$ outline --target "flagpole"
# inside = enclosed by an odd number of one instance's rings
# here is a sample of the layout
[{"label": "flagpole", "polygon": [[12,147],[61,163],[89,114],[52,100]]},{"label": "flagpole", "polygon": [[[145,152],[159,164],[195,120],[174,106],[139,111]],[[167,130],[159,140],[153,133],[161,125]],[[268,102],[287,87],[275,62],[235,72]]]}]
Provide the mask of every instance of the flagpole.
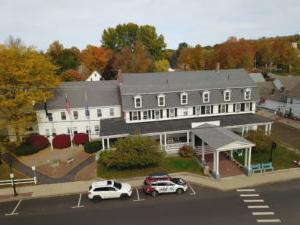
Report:
[{"label": "flagpole", "polygon": [[[51,124],[50,122],[52,128],[51,130],[50,141],[49,138],[47,137],[49,142],[50,142],[51,150],[51,151],[55,150],[53,148],[52,139],[53,141],[53,136],[52,131],[54,126],[53,123],[53,118],[51,122]],[[44,108],[46,116],[46,117],[49,121],[49,116],[47,102],[45,95],[43,95],[44,101]]]},{"label": "flagpole", "polygon": [[90,114],[88,106],[87,95],[87,94],[85,90],[85,95],[86,109],[85,108],[86,112],[86,115],[88,110],[88,119],[89,129],[88,133],[89,141],[91,140],[91,129],[90,118]]},{"label": "flagpole", "polygon": [[71,109],[67,94],[65,94],[65,107],[67,112],[68,112],[70,120],[71,127],[70,128],[70,138],[71,146],[73,149],[73,144],[72,139],[73,135],[72,120]]}]

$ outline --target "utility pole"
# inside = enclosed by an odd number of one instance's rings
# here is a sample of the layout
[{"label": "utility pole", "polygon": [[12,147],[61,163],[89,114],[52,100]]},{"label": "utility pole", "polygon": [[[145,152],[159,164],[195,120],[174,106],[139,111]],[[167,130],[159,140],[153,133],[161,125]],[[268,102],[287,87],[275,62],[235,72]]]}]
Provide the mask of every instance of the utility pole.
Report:
[{"label": "utility pole", "polygon": [[12,184],[14,195],[15,196],[17,196],[18,195],[16,191],[15,180],[14,175],[12,171],[12,161],[11,159],[9,164],[10,172],[10,177]]}]

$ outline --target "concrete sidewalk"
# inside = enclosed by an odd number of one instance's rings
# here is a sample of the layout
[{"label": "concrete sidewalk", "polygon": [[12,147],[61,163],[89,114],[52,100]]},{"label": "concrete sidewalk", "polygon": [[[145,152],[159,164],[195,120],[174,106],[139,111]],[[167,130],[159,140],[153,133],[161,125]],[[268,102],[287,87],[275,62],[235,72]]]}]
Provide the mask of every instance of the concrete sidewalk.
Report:
[{"label": "concrete sidewalk", "polygon": [[[291,169],[281,170],[270,172],[254,174],[248,177],[244,175],[237,176],[224,178],[218,181],[210,177],[206,177],[190,173],[172,173],[171,176],[181,177],[182,178],[189,182],[211,188],[217,189],[221,191],[227,191],[247,187],[251,187],[269,183],[281,182],[294,179],[300,179],[300,168],[295,168]],[[92,181],[79,181],[75,182],[71,182],[52,184],[46,184],[30,186],[21,186],[17,187],[17,191],[19,195],[15,197],[13,195],[13,191],[11,187],[7,188],[0,189],[0,202],[11,201],[22,199],[38,198],[55,196],[59,196],[87,192],[88,188]],[[134,187],[140,187],[143,183],[144,177],[134,177],[136,178],[124,179],[118,180],[129,183]]]}]

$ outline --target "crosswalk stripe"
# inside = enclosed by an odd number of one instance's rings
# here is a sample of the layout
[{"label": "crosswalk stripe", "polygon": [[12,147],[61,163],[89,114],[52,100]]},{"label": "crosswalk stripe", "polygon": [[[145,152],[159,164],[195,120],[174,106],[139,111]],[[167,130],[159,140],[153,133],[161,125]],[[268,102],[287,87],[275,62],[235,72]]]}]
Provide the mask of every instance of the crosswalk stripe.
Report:
[{"label": "crosswalk stripe", "polygon": [[253,192],[256,190],[254,189],[237,189],[237,192]]},{"label": "crosswalk stripe", "polygon": [[269,206],[267,205],[248,205],[247,207],[250,209],[256,209],[269,208]]},{"label": "crosswalk stripe", "polygon": [[279,223],[282,221],[279,219],[257,219],[257,222],[260,223]]},{"label": "crosswalk stripe", "polygon": [[262,199],[245,199],[243,200],[245,203],[258,202],[264,202],[264,200]]},{"label": "crosswalk stripe", "polygon": [[264,215],[273,215],[276,213],[269,211],[271,212],[252,212],[252,215],[257,215],[255,216]]},{"label": "crosswalk stripe", "polygon": [[259,197],[259,194],[240,194],[240,197]]}]

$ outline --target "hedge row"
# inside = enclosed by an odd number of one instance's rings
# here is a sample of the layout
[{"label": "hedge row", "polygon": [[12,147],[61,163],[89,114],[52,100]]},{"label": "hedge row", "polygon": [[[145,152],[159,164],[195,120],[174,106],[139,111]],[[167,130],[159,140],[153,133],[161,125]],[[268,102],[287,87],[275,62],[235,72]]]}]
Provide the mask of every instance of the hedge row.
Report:
[{"label": "hedge row", "polygon": [[93,142],[89,142],[85,143],[84,147],[84,151],[88,153],[93,153],[98,151],[102,149],[102,142],[100,141],[91,141]]},{"label": "hedge row", "polygon": [[27,138],[24,143],[23,143],[19,146],[16,149],[16,154],[19,155],[23,156],[33,154],[38,152],[43,149],[47,148],[50,144],[47,138],[43,136],[35,134]]}]

